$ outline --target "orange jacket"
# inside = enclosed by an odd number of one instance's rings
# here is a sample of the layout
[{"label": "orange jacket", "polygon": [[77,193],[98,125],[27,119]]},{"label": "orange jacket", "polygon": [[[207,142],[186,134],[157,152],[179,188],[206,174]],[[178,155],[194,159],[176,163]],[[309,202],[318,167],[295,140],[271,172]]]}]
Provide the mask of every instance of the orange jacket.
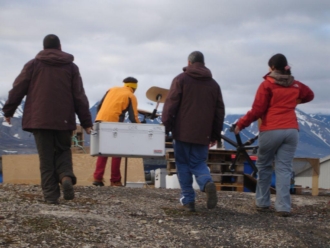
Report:
[{"label": "orange jacket", "polygon": [[294,80],[291,86],[285,87],[275,83],[275,79],[267,75],[263,78],[265,79],[258,88],[253,105],[251,110],[237,122],[237,126],[241,130],[248,126],[253,122],[260,118],[262,120],[259,131],[263,131],[279,129],[299,129],[295,109],[298,103],[306,103],[314,99],[314,93],[309,87],[298,81]]},{"label": "orange jacket", "polygon": [[133,93],[133,89],[129,87],[123,86],[125,87],[115,87],[108,90],[106,94],[102,100],[100,104],[99,110],[96,117],[96,121],[111,122],[123,122],[125,118],[125,113],[128,112],[129,116],[129,120],[133,123],[140,123],[139,118],[138,120],[137,101],[136,97]]}]

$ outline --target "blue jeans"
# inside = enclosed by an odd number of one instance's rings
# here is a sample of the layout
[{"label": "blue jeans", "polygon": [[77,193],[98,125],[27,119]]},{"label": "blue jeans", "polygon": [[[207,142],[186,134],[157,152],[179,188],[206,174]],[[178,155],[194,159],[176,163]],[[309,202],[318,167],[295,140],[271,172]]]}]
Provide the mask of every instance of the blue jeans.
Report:
[{"label": "blue jeans", "polygon": [[177,173],[181,189],[181,197],[180,202],[184,205],[195,201],[195,192],[192,186],[193,184],[193,175],[194,175],[201,191],[204,191],[205,186],[207,182],[212,182],[212,179],[207,164],[206,164],[208,152],[208,146],[183,142],[175,139],[174,144],[174,151]]},{"label": "blue jeans", "polygon": [[275,161],[276,189],[276,196],[275,207],[276,211],[281,211],[290,212],[291,206],[290,185],[292,174],[292,164],[295,152],[298,142],[298,130],[294,129],[283,129],[281,130],[274,130],[262,132],[259,135],[259,141],[258,158],[256,164],[258,171],[258,175],[256,193],[256,205],[260,207],[266,207],[270,206],[270,188],[273,169],[272,166],[274,159]]}]

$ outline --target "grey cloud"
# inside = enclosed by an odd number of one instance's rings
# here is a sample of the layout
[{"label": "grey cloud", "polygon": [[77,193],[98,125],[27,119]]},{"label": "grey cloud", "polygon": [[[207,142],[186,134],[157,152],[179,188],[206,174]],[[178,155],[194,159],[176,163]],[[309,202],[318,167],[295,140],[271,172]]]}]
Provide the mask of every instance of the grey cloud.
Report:
[{"label": "grey cloud", "polygon": [[142,106],[148,101],[145,96],[146,90],[154,84],[168,89],[174,76],[182,72],[182,67],[186,65],[188,53],[198,49],[205,54],[206,66],[210,68],[214,77],[221,86],[228,111],[245,111],[249,109],[258,86],[262,80],[262,76],[268,72],[267,61],[274,54],[280,52],[287,56],[294,75],[297,79],[311,86],[317,96],[313,102],[302,106],[303,110],[314,112],[327,111],[328,100],[325,92],[330,92],[328,69],[329,45],[330,2],[302,0],[267,2],[261,0],[241,1],[201,1],[197,0],[171,1],[164,0],[150,1],[92,1],[87,0],[75,1],[8,1],[0,1],[0,14],[1,18],[0,35],[1,66],[6,73],[0,76],[0,82],[3,86],[0,94],[9,91],[13,81],[26,62],[34,57],[42,48],[42,38],[49,33],[55,33],[60,37],[63,50],[74,55],[82,75],[86,92],[92,105],[101,98],[108,88],[121,84],[123,78],[129,75],[139,78],[139,87],[136,94]]}]

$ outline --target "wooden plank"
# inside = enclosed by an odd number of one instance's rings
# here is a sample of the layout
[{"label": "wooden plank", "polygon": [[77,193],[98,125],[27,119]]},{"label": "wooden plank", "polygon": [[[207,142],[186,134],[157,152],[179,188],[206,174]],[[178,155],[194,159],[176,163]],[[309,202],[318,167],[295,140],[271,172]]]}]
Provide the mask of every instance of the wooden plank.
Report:
[{"label": "wooden plank", "polygon": [[312,196],[318,196],[319,194],[319,182],[320,166],[319,159],[308,159],[308,160],[312,166],[313,171],[312,180]]},{"label": "wooden plank", "polygon": [[171,142],[165,142],[165,148],[173,148],[173,143]]},{"label": "wooden plank", "polygon": [[234,191],[243,192],[244,188],[245,187],[241,184],[235,184],[219,183],[215,183],[217,191]]},{"label": "wooden plank", "polygon": [[300,185],[295,185],[294,188],[294,193],[298,195],[301,195],[302,193],[302,186]]},{"label": "wooden plank", "polygon": [[[22,184],[40,184],[39,158],[37,154],[33,154],[29,155],[2,155],[3,163],[3,183]],[[88,154],[73,154],[73,169],[77,179],[77,185],[84,186],[92,185],[96,161],[96,157],[93,157]],[[128,165],[127,182],[145,182],[144,167],[142,158],[128,158]],[[111,159],[109,159],[106,168],[104,176],[105,185],[110,185],[111,167]],[[124,178],[124,159],[122,158],[121,165],[122,182]]]},{"label": "wooden plank", "polygon": [[175,159],[174,152],[174,150],[167,150],[166,153],[166,160],[173,159]]},{"label": "wooden plank", "polygon": [[177,173],[176,169],[168,169],[167,171],[168,175],[177,174]]},{"label": "wooden plank", "polygon": [[226,173],[228,174],[218,173],[211,173],[212,180],[215,182],[220,183],[240,184],[243,185],[243,174],[234,174]]}]

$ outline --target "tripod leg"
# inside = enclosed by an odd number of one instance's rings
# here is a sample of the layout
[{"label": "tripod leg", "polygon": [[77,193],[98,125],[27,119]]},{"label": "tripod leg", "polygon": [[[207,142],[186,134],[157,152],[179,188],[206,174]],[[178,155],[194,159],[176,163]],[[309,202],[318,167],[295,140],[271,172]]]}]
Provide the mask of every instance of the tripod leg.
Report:
[{"label": "tripod leg", "polygon": [[257,168],[253,162],[250,157],[245,150],[244,151],[243,153],[246,159],[246,160],[252,168],[253,169],[253,173],[250,175],[254,177],[258,171]]},{"label": "tripod leg", "polygon": [[239,157],[239,152],[237,152],[235,157],[232,163],[229,168],[230,171],[233,172],[236,170],[236,163]]}]

